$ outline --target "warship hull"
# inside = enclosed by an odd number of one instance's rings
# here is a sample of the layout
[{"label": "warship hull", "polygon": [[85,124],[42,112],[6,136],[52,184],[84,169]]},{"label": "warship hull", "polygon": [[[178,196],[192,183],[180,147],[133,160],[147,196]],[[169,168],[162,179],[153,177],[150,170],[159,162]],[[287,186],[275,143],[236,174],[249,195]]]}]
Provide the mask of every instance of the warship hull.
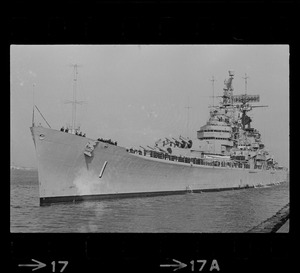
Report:
[{"label": "warship hull", "polygon": [[[270,185],[286,181],[287,172],[283,170],[266,170],[208,166],[172,161],[165,159],[152,158],[146,156],[128,153],[125,148],[94,140],[84,137],[47,128],[34,126],[30,128],[34,142],[36,151],[38,166],[39,192],[41,205],[49,203],[114,198],[174,194],[248,188],[253,187]],[[94,142],[93,151],[87,156],[86,147],[90,142]]]}]

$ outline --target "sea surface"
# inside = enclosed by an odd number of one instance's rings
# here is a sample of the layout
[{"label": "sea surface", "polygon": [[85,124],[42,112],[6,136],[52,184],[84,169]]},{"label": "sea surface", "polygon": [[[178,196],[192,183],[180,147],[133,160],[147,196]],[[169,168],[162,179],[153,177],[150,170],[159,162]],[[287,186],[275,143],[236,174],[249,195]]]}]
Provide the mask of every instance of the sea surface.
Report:
[{"label": "sea surface", "polygon": [[179,195],[133,198],[98,201],[89,201],[74,203],[55,204],[46,206],[39,206],[38,185],[38,174],[36,170],[25,170],[11,169],[10,188],[10,231],[14,233],[70,233],[127,232],[140,233],[147,232],[154,233],[158,232],[203,233],[242,233],[247,231],[273,215],[289,202],[289,182],[270,187],[223,191],[219,192],[191,193]]}]

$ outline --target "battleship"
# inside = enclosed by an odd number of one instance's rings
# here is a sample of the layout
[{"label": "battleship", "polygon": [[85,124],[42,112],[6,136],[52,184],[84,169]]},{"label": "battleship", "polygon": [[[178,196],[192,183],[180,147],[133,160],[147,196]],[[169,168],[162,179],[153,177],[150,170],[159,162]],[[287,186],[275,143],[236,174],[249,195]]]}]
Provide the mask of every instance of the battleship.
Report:
[{"label": "battleship", "polygon": [[[259,131],[251,126],[252,119],[247,114],[255,108],[267,106],[252,104],[260,101],[259,95],[250,95],[246,93],[235,95],[233,86],[234,72],[229,70],[229,76],[224,82],[223,94],[218,105],[209,106],[209,119],[196,133],[194,138],[180,136],[176,138],[170,137],[162,137],[150,146],[134,148],[129,148],[118,146],[117,142],[101,139],[93,139],[81,133],[76,125],[76,92],[77,68],[75,64],[73,97],[72,106],[72,125],[59,129],[54,129],[34,124],[34,110],[31,130],[37,157],[40,205],[59,202],[69,202],[113,198],[152,196],[191,193],[200,193],[208,191],[234,190],[268,186],[286,182],[288,173],[287,168],[279,165],[269,153],[261,139],[261,135]],[[38,108],[34,105],[48,125],[50,127]]]}]

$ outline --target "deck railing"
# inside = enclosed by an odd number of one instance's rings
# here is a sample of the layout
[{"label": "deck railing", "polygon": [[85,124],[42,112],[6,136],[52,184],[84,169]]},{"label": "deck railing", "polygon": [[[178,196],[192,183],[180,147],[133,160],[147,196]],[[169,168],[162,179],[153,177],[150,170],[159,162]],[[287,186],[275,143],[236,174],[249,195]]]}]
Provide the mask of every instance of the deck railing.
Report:
[{"label": "deck railing", "polygon": [[[126,151],[133,154],[141,155],[147,157],[154,158],[171,161],[185,163],[191,165],[196,165],[211,166],[215,167],[232,168],[246,169],[250,169],[250,164],[248,163],[242,163],[234,161],[222,160],[193,157],[177,156],[168,154],[166,153],[155,151],[144,150],[143,153],[141,150],[131,149],[127,149]],[[255,166],[254,169],[261,169],[261,166]]]}]

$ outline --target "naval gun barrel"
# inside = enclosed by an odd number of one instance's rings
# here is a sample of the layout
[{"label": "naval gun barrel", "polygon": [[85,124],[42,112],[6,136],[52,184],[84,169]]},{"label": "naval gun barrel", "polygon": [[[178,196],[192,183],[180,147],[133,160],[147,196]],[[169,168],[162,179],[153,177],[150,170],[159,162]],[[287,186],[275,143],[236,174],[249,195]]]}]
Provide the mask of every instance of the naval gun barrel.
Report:
[{"label": "naval gun barrel", "polygon": [[180,136],[179,139],[186,143],[188,143],[188,139],[187,141],[184,137]]},{"label": "naval gun barrel", "polygon": [[175,142],[169,139],[170,138],[165,138],[167,141],[175,145]]},{"label": "naval gun barrel", "polygon": [[159,139],[154,143],[156,144],[160,143],[162,141],[161,138]]},{"label": "naval gun barrel", "polygon": [[147,145],[147,147],[154,151],[155,151],[155,149]]},{"label": "naval gun barrel", "polygon": [[185,145],[189,143],[181,139],[181,136],[180,137],[179,136],[180,140],[175,139],[173,138],[176,142],[176,144],[175,144],[177,147],[184,148],[187,146]]},{"label": "naval gun barrel", "polygon": [[185,142],[181,140],[181,141],[176,139],[172,137],[175,141],[175,145],[178,147],[183,148],[185,147]]},{"label": "naval gun barrel", "polygon": [[149,149],[147,149],[142,146],[138,146],[147,151]]},{"label": "naval gun barrel", "polygon": [[175,142],[180,142],[180,141],[172,137],[173,140],[175,140]]},{"label": "naval gun barrel", "polygon": [[157,147],[161,152],[168,153],[168,152],[163,149],[159,147]]}]

